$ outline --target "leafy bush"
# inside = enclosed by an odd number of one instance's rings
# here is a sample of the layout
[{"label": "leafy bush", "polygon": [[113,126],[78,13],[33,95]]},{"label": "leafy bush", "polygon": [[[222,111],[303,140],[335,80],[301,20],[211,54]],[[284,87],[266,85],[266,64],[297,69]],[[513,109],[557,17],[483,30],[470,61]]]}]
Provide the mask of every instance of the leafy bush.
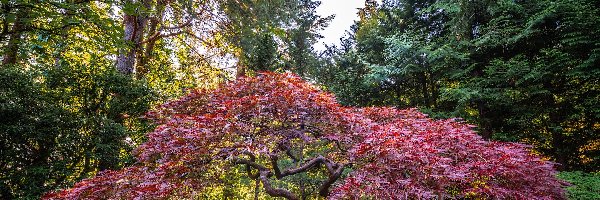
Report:
[{"label": "leafy bush", "polygon": [[0,199],[37,199],[47,191],[62,187],[68,186],[101,170],[118,169],[130,164],[132,157],[129,153],[134,147],[126,142],[127,137],[140,141],[149,124],[137,118],[147,111],[153,95],[145,84],[119,74],[114,70],[100,68],[96,66],[64,66],[44,71],[27,70],[17,67],[0,67]]}]

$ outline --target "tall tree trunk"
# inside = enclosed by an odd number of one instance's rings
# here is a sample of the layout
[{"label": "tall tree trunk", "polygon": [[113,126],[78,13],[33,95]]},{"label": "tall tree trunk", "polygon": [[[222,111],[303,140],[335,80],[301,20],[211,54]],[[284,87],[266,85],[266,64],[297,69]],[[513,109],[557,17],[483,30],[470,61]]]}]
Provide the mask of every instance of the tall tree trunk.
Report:
[{"label": "tall tree trunk", "polygon": [[[135,69],[136,57],[136,53],[139,53],[140,44],[142,41],[147,20],[147,16],[138,9],[137,13],[133,14],[129,14],[125,13],[123,18],[124,30],[124,41],[127,43],[128,47],[120,50],[117,60],[117,70],[123,74],[128,75],[134,73]],[[149,0],[143,0],[142,5],[148,10],[150,9],[150,5]],[[134,0],[127,0],[125,4],[130,4],[134,3]]]},{"label": "tall tree trunk", "polygon": [[135,59],[135,49],[131,46],[135,45],[135,35],[136,23],[135,16],[124,14],[124,41],[127,42],[128,48],[122,49],[119,50],[119,54],[117,60],[117,70],[123,74],[127,75],[133,73],[134,69]]},{"label": "tall tree trunk", "polygon": [[2,62],[3,66],[7,65],[16,64],[18,60],[18,56],[19,46],[21,42],[22,30],[24,28],[24,24],[23,21],[26,17],[25,16],[26,12],[22,10],[24,9],[19,9],[17,12],[16,18],[11,31],[11,34],[9,34],[9,38],[5,53],[3,57],[3,61]]},{"label": "tall tree trunk", "polygon": [[242,77],[246,76],[246,67],[244,63],[243,65],[243,61],[244,57],[242,57],[243,55],[243,50],[242,50],[235,52],[236,56],[238,59],[238,61],[236,65],[236,79],[238,79]]},{"label": "tall tree trunk", "polygon": [[[159,24],[161,23],[164,16],[165,6],[166,1],[158,0],[156,7],[156,15],[149,19],[150,23],[148,27],[148,32],[147,36],[149,39],[145,45],[145,47],[141,49],[140,55],[138,61],[138,69],[140,69],[136,71],[138,77],[141,78],[150,71],[147,66],[148,62],[152,59],[154,48],[158,39],[157,35],[159,34]],[[155,38],[149,38],[153,36]]]}]

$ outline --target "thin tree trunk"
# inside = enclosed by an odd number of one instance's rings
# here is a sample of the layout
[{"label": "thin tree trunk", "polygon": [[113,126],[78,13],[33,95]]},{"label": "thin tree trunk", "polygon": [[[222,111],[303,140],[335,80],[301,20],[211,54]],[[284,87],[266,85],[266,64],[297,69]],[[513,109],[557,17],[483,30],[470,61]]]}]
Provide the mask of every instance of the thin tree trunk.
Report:
[{"label": "thin tree trunk", "polygon": [[260,180],[257,179],[255,182],[254,200],[259,200],[260,184]]},{"label": "thin tree trunk", "polygon": [[237,68],[236,73],[236,79],[239,78],[244,77],[246,74],[246,70],[244,65],[240,63],[238,63],[236,67]]},{"label": "thin tree trunk", "polygon": [[423,104],[424,106],[429,107],[429,103],[430,97],[428,89],[428,84],[427,76],[425,72],[422,72],[420,75],[421,88],[423,97]]},{"label": "thin tree trunk", "polygon": [[235,54],[237,54],[236,56],[238,59],[238,61],[236,65],[236,79],[238,79],[245,76],[246,74],[246,67],[242,62],[243,56],[242,58],[243,53],[240,51]]},{"label": "thin tree trunk", "polygon": [[432,79],[434,78],[430,78],[431,94],[431,102],[430,100],[431,105],[429,106],[433,107],[437,107],[437,100],[439,97],[439,92],[438,87],[435,80]]},{"label": "thin tree trunk", "polygon": [[477,101],[477,106],[479,114],[479,121],[480,135],[485,139],[490,139],[492,135],[491,124],[489,123],[489,119],[487,119],[488,111],[486,107],[485,103],[482,99]]}]

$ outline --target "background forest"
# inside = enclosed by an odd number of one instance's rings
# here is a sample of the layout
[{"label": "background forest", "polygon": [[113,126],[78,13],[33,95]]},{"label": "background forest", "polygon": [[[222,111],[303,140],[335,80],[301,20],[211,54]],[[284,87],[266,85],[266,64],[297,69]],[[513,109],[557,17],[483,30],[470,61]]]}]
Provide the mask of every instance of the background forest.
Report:
[{"label": "background forest", "polygon": [[36,199],[48,191],[68,187],[103,170],[118,169],[135,164],[131,151],[147,139],[144,134],[154,129],[154,125],[142,116],[155,106],[183,95],[193,88],[213,89],[240,76],[252,75],[259,71],[291,71],[335,94],[341,104],[355,106],[392,106],[400,108],[417,108],[435,118],[459,118],[476,125],[478,133],[488,140],[522,142],[533,146],[535,153],[560,164],[560,177],[573,183],[569,195],[575,199],[600,199],[600,28],[600,2],[595,0],[480,0],[401,0],[365,1],[365,7],[357,12],[360,18],[349,30],[339,46],[329,46],[322,52],[313,48],[323,30],[334,16],[319,16],[316,11],[320,1],[305,0],[1,0],[0,8],[0,199]]}]

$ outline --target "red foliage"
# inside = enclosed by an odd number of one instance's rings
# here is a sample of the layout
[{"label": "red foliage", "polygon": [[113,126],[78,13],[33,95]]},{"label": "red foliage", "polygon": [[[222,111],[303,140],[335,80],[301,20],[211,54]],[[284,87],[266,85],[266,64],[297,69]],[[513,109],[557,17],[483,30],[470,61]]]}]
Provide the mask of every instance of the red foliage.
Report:
[{"label": "red foliage", "polygon": [[563,199],[562,183],[556,179],[552,163],[531,154],[527,146],[515,143],[506,143],[485,141],[471,130],[472,126],[457,122],[453,119],[445,120],[432,120],[416,110],[397,110],[389,108],[368,108],[361,110],[364,115],[379,123],[379,126],[374,126],[364,141],[354,146],[351,150],[352,159],[360,160],[361,165],[335,189],[333,198],[371,196],[377,199],[395,199],[418,198],[431,199],[466,198],[503,199]]},{"label": "red foliage", "polygon": [[[164,199],[170,196],[194,196],[193,192],[219,181],[218,170],[238,165],[246,166],[249,178],[261,182],[267,194],[292,199],[298,198],[291,192],[281,188],[273,188],[270,184],[270,178],[280,178],[317,169],[327,173],[318,190],[320,195],[335,199],[368,196],[385,199],[424,198],[461,198],[466,197],[531,199],[562,199],[561,182],[556,179],[552,163],[531,154],[526,146],[514,143],[502,143],[485,141],[471,130],[471,126],[450,120],[433,121],[414,109],[374,108],[355,109],[339,106],[332,95],[321,91],[292,74],[262,73],[259,77],[242,79],[213,91],[195,91],[179,100],[167,103],[146,116],[161,125],[148,135],[148,140],[136,150],[139,165],[118,171],[102,172],[95,177],[76,184],[73,188],[48,194],[44,199],[78,199],[82,198],[103,199]],[[284,159],[292,160],[299,167],[282,169],[278,161]],[[347,177],[340,181],[344,169],[354,170]],[[297,154],[298,150],[312,153]]]}]

